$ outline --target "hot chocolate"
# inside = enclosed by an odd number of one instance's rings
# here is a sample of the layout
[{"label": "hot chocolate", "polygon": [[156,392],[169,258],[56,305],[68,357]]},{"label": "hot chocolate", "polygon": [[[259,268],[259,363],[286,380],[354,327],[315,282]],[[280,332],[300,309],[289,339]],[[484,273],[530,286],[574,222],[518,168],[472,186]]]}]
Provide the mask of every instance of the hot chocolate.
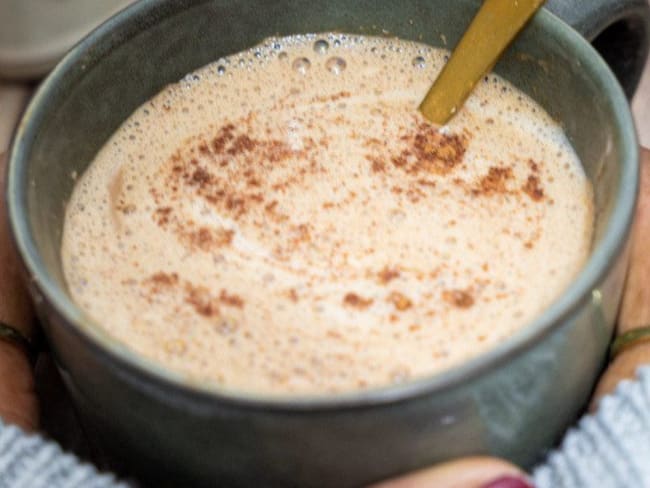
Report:
[{"label": "hot chocolate", "polygon": [[591,189],[578,159],[560,127],[535,102],[496,75],[487,76],[449,126],[431,126],[416,109],[442,64],[447,52],[402,40],[329,34],[276,38],[196,71],[140,107],[109,140],[77,184],[67,209],[62,248],[65,273],[73,298],[98,325],[137,352],[184,375],[191,381],[214,383],[225,388],[267,394],[320,394],[387,385],[451,368],[491,348],[529,323],[565,289],[587,259],[591,242],[593,211]]}]

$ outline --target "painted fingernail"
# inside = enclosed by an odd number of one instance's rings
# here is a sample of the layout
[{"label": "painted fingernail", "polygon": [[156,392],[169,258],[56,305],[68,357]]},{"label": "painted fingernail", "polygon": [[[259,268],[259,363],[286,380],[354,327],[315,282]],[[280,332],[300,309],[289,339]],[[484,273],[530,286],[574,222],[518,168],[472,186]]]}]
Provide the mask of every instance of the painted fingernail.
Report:
[{"label": "painted fingernail", "polygon": [[494,480],[491,482],[482,486],[481,488],[535,488],[531,484],[524,479],[518,477],[512,476],[505,476]]}]

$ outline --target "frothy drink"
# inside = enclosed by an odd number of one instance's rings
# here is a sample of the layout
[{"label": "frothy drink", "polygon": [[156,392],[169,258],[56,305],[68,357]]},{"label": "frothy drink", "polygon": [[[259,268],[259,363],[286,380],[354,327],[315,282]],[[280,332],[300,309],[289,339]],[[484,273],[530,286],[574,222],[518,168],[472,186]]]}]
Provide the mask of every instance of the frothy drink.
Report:
[{"label": "frothy drink", "polygon": [[440,129],[426,122],[416,108],[444,61],[446,52],[415,43],[390,39],[326,34],[275,39],[196,71],[140,107],[109,140],[78,183],[67,208],[62,251],[66,278],[74,299],[100,327],[138,353],[183,375],[190,381],[216,384],[228,389],[268,394],[320,394],[381,386],[431,374],[455,366],[491,348],[521,329],[562,293],[584,263],[590,248],[593,219],[592,191],[577,157],[559,126],[535,102],[495,75],[486,77],[451,124]]}]

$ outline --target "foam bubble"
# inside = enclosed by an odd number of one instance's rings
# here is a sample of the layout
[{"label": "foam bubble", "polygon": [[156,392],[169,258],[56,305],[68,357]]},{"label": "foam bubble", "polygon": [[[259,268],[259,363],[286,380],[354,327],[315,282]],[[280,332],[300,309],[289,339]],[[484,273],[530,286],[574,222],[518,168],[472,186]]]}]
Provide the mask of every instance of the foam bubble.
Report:
[{"label": "foam bubble", "polygon": [[311,65],[311,64],[310,60],[306,57],[298,57],[300,58],[296,58],[292,64],[292,68],[296,71],[302,74],[306,74],[309,69],[310,69]]},{"label": "foam bubble", "polygon": [[329,44],[326,40],[322,39],[320,39],[314,43],[314,47],[313,48],[315,53],[322,54],[328,53],[327,52],[329,48]]},{"label": "foam bubble", "polygon": [[422,56],[415,56],[412,61],[412,65],[417,68],[424,68],[426,65],[426,61],[424,57]]},{"label": "foam bubble", "polygon": [[332,73],[337,75],[341,73],[346,69],[347,65],[346,61],[340,57],[333,57],[328,59],[325,66]]}]

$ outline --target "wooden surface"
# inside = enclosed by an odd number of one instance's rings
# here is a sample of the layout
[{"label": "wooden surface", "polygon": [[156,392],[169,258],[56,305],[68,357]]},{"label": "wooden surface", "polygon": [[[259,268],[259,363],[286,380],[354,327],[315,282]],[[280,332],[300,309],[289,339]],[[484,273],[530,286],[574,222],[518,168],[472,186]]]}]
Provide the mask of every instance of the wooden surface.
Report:
[{"label": "wooden surface", "polygon": [[30,92],[30,88],[28,86],[15,83],[6,83],[0,80],[0,154],[7,149],[16,121],[20,114]]},{"label": "wooden surface", "polygon": [[633,101],[632,107],[636,122],[640,141],[643,146],[650,148],[650,63],[647,63],[645,71],[640,86]]}]

